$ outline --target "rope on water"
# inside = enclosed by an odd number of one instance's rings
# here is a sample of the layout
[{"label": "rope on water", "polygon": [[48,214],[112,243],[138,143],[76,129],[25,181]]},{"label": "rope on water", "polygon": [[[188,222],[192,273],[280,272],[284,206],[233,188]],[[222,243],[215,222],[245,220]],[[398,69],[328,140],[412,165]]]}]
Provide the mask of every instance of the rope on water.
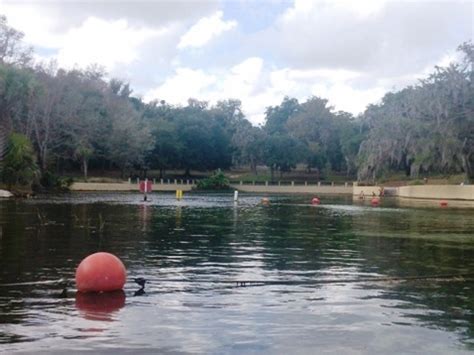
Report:
[{"label": "rope on water", "polygon": [[[303,280],[216,280],[182,279],[148,279],[147,282],[152,283],[170,283],[215,284],[224,284],[240,286],[244,286],[251,285],[255,286],[266,285],[309,285],[330,284],[353,283],[366,283],[389,282],[416,281],[431,280],[439,282],[457,282],[474,281],[474,273],[464,273],[462,274],[442,274],[428,275],[400,276],[368,277],[354,278]],[[64,286],[73,284],[73,280],[62,279],[57,280],[35,281],[14,283],[0,284],[0,287],[31,286],[53,285]]]},{"label": "rope on water", "polygon": [[450,281],[462,282],[474,280],[474,273],[466,273],[464,274],[443,274],[435,275],[413,276],[380,277],[353,278],[331,279],[305,280],[198,280],[176,279],[150,279],[149,283],[191,283],[214,284],[233,284],[238,286],[255,285],[308,285],[329,284],[352,283],[385,282],[393,282],[425,280],[432,280],[441,282]]}]

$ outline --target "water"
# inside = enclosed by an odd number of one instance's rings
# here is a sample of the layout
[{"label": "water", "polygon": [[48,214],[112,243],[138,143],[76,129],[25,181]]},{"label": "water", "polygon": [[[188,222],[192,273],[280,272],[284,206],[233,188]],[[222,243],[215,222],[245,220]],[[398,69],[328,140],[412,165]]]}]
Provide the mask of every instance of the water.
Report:
[{"label": "water", "polygon": [[[328,353],[338,354],[377,353],[463,353],[474,349],[474,283],[471,279],[367,282],[352,282],[369,278],[442,274],[474,273],[474,209],[409,208],[398,206],[396,201],[385,200],[377,209],[345,197],[323,197],[321,206],[310,206],[310,196],[270,196],[270,205],[261,205],[259,196],[241,195],[238,205],[234,205],[232,194],[188,194],[178,203],[172,194],[153,194],[149,203],[143,204],[138,194],[72,194],[63,196],[46,196],[31,200],[0,201],[0,352],[58,352],[91,350],[95,352],[247,354],[252,353],[286,354],[290,352],[301,354]],[[73,279],[76,267],[82,258],[99,250],[111,252],[119,256],[127,266],[129,278],[123,293],[94,296],[76,295],[73,286],[63,295],[60,279]],[[132,277],[144,277],[149,280],[144,295],[134,296],[138,288]],[[229,283],[238,280],[281,281],[282,284],[260,285]],[[323,280],[342,281],[317,284]],[[100,219],[106,223],[101,230]]]}]

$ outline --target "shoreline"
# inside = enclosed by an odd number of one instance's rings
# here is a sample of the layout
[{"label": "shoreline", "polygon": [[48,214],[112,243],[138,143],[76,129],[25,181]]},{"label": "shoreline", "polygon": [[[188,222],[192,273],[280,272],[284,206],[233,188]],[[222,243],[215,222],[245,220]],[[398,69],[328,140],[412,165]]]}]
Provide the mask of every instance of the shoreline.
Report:
[{"label": "shoreline", "polygon": [[[366,200],[374,196],[379,197],[381,186],[352,186],[348,184],[342,185],[277,185],[231,184],[230,187],[241,192],[257,193],[288,194],[327,194],[352,195],[355,197],[363,195]],[[431,200],[474,201],[474,185],[416,185],[412,186],[404,186],[385,190],[391,192],[390,196],[395,197],[412,200]],[[73,183],[70,188],[71,191],[112,192],[139,191],[138,184],[128,183],[81,183]],[[157,183],[153,185],[152,191],[158,191],[169,192],[178,190],[187,191],[191,191],[197,185],[184,182],[182,184],[178,183]]]}]

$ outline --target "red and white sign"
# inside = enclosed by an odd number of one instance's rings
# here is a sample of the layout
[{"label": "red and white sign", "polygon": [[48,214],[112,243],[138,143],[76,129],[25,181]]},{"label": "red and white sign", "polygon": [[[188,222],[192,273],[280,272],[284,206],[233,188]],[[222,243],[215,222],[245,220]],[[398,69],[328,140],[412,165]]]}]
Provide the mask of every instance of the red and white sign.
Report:
[{"label": "red and white sign", "polygon": [[152,191],[152,182],[147,180],[139,182],[139,186],[140,192],[145,193],[153,192]]}]

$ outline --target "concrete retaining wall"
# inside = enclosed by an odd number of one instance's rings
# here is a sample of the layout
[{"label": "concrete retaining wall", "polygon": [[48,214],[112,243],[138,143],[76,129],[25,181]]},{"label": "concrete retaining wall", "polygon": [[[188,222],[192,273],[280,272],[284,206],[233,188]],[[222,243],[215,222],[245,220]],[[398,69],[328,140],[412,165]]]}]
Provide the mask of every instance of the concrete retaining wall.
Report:
[{"label": "concrete retaining wall", "polygon": [[405,186],[397,188],[397,196],[405,198],[432,199],[442,199],[465,200],[474,200],[474,185],[468,185],[464,186],[456,185],[423,185],[421,186]]},{"label": "concrete retaining wall", "polygon": [[[122,183],[84,183],[76,182],[71,185],[70,190],[73,191],[139,191],[138,184]],[[193,185],[189,184],[154,184],[152,188],[154,192],[155,191],[177,191],[175,190],[190,191]]]},{"label": "concrete retaining wall", "polygon": [[262,185],[232,184],[231,187],[236,190],[244,192],[259,193],[285,193],[292,194],[290,193],[311,194],[352,194],[352,186],[333,186],[303,185]]},{"label": "concrete retaining wall", "polygon": [[[335,186],[303,185],[262,185],[240,184],[231,184],[232,188],[243,192],[276,194],[280,193],[293,194],[352,194],[359,197],[362,191],[365,197],[371,197],[374,192],[377,197],[380,192],[380,186]],[[396,188],[396,196],[403,198],[430,199],[474,200],[474,185],[468,185],[464,186],[456,185],[423,185],[421,186],[405,186]],[[71,191],[139,191],[138,184],[128,183],[78,183],[71,185]],[[190,184],[159,183],[153,185],[153,191],[175,191],[177,190],[190,191],[194,185]]]},{"label": "concrete retaining wall", "polygon": [[355,195],[359,196],[363,193],[364,197],[370,197],[374,194],[377,196],[379,196],[381,187],[377,186],[354,186],[352,190],[353,195]]}]

